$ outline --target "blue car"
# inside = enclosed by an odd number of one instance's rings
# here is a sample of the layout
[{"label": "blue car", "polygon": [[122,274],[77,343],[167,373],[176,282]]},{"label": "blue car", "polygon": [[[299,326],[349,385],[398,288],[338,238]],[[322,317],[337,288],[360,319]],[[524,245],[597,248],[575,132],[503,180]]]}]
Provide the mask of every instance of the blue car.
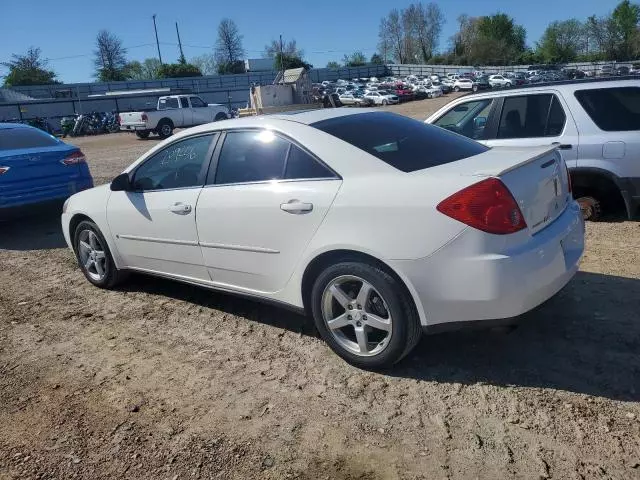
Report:
[{"label": "blue car", "polygon": [[65,143],[43,131],[33,127],[16,123],[0,123],[0,213],[9,211],[15,207],[29,206],[52,201],[63,200],[77,192],[93,187],[93,181],[84,155],[79,148]]}]

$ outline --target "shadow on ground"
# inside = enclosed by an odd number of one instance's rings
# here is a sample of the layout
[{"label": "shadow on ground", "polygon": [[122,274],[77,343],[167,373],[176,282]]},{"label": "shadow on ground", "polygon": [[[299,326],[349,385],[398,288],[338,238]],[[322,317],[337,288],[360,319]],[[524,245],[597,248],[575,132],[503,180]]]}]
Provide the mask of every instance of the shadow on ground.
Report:
[{"label": "shadow on ground", "polygon": [[[508,333],[485,330],[463,331],[426,336],[408,358],[384,373],[390,376],[451,383],[473,384],[482,383],[501,386],[516,386],[550,388],[620,400],[640,401],[640,320],[640,280],[580,271],[565,289],[545,304],[521,318],[518,327]],[[289,311],[231,295],[215,293],[165,280],[134,276],[122,289],[166,296],[212,308],[258,322],[316,337],[312,320]]]},{"label": "shadow on ground", "polygon": [[31,250],[41,250],[67,247],[62,233],[60,216],[63,202],[57,202],[44,206],[30,207],[11,211],[3,214],[4,218],[0,219],[0,249],[24,251]]}]

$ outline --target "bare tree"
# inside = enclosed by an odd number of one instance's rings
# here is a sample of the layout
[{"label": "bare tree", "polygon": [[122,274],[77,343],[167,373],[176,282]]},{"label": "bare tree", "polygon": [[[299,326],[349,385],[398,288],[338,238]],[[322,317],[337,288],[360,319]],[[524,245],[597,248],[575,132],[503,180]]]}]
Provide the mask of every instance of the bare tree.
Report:
[{"label": "bare tree", "polygon": [[242,39],[237,26],[233,20],[226,18],[220,22],[218,29],[218,35],[214,52],[214,57],[218,66],[219,73],[233,73],[238,68],[237,66],[241,61],[245,53],[242,44]]},{"label": "bare tree", "polygon": [[381,37],[386,38],[389,43],[391,50],[393,59],[401,64],[406,63],[405,37],[400,10],[394,8],[381,23]]},{"label": "bare tree", "polygon": [[[303,58],[304,54],[303,50],[298,48],[296,40],[293,39],[289,41],[283,42],[282,47],[282,52],[285,56],[292,57]],[[267,46],[265,44],[264,55],[269,58],[275,58],[278,53],[280,53],[280,48],[281,48],[279,40],[272,40]]]},{"label": "bare tree", "polygon": [[126,80],[126,68],[127,62],[126,55],[127,51],[122,44],[122,41],[115,35],[106,30],[101,30],[96,37],[96,50],[94,50],[94,63],[96,70],[95,76],[102,81],[111,81]]},{"label": "bare tree", "polygon": [[379,53],[382,58],[384,63],[388,63],[392,57],[392,44],[387,24],[387,18],[382,18],[380,22],[379,29],[379,34],[378,49]]},{"label": "bare tree", "polygon": [[190,63],[194,65],[199,68],[203,75],[213,75],[217,73],[216,62],[215,57],[211,54],[203,54],[193,58]]}]

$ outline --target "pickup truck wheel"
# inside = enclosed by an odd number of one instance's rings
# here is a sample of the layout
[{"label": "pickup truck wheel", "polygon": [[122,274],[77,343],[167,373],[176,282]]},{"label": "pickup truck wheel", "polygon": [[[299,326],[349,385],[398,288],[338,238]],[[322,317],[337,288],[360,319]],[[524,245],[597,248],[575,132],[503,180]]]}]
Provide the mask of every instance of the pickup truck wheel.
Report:
[{"label": "pickup truck wheel", "polygon": [[162,138],[167,138],[172,135],[173,131],[173,124],[168,120],[164,119],[159,122],[157,129],[157,132],[161,139]]},{"label": "pickup truck wheel", "polygon": [[461,91],[460,90],[460,89],[457,85],[455,88],[454,86],[454,91],[457,92]]},{"label": "pickup truck wheel", "polygon": [[215,117],[214,121],[219,121],[227,119],[227,116],[223,113],[218,113]]},{"label": "pickup truck wheel", "polygon": [[135,132],[137,137],[141,139],[146,139],[149,137],[150,133],[148,130],[143,130],[141,131],[137,131]]}]

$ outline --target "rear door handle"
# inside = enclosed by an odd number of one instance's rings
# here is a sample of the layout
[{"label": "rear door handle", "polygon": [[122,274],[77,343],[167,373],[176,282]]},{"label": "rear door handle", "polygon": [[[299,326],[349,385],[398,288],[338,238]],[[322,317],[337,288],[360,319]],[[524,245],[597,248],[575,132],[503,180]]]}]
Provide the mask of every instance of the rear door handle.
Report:
[{"label": "rear door handle", "polygon": [[563,150],[568,150],[572,149],[572,145],[570,144],[562,144],[559,142],[553,142],[552,145],[557,146],[558,149]]},{"label": "rear door handle", "polygon": [[182,203],[183,202],[176,202],[175,204],[170,206],[169,209],[172,212],[178,214],[185,215],[189,214],[192,210],[192,209],[191,205]]},{"label": "rear door handle", "polygon": [[297,214],[302,214],[311,212],[313,209],[313,203],[305,203],[298,200],[291,200],[288,202],[280,205],[280,209],[288,213]]}]

